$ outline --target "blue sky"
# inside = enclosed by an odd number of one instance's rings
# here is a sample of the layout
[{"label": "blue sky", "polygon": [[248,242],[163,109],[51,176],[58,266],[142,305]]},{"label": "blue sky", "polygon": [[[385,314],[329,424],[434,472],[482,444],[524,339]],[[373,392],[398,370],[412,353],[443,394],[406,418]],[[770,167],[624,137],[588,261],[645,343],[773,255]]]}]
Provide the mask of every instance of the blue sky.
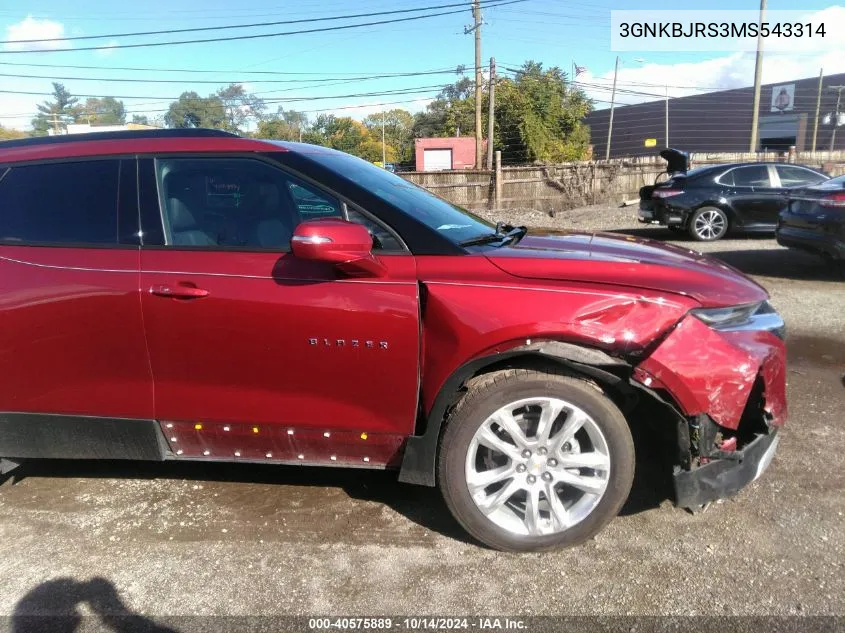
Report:
[{"label": "blue sky", "polygon": [[[182,90],[193,90],[204,95],[229,81],[250,82],[247,88],[286,107],[310,111],[332,111],[360,117],[383,108],[382,103],[417,100],[392,106],[418,110],[437,92],[437,86],[453,79],[449,74],[324,84],[261,83],[269,80],[438,70],[473,64],[473,37],[462,32],[472,19],[468,9],[461,14],[355,30],[220,43],[98,51],[9,53],[19,46],[6,44],[0,50],[0,73],[26,76],[0,78],[0,125],[25,129],[43,96],[11,94],[7,91],[50,92],[50,77],[59,78],[72,93],[123,97],[129,111],[158,116]],[[66,37],[319,17],[447,4],[451,0],[365,0],[356,4],[343,0],[260,0],[224,1],[150,0],[128,4],[102,0],[35,0],[4,4],[0,10],[0,30],[4,40]],[[663,2],[531,0],[484,11],[483,58],[496,57],[500,67],[513,67],[530,58],[569,71],[573,60],[590,71],[578,78],[594,86],[609,84],[616,54],[609,49],[609,26],[611,9],[660,9],[666,6]],[[754,55],[739,53],[639,53],[623,55],[619,85],[668,85],[722,88],[751,83]],[[763,81],[773,81],[815,75],[822,64],[828,72],[845,72],[845,54],[769,56]],[[683,6],[688,9],[757,9],[758,0],[693,0]],[[845,30],[845,9],[819,0],[803,0],[800,8],[810,14],[821,11]],[[173,39],[172,35],[72,43],[75,47]],[[178,79],[185,83],[123,83],[71,78]],[[135,67],[216,71],[212,73],[140,72],[108,69],[118,67]],[[341,95],[404,89],[412,92],[395,96],[345,97]],[[10,64],[95,65],[99,70],[31,67]],[[769,0],[769,9],[797,9],[795,1]],[[309,28],[295,25],[234,32],[238,34]],[[590,88],[599,108],[609,98],[607,89]],[[315,73],[311,75],[270,76],[253,74],[256,70],[283,73]],[[632,102],[644,97],[620,94],[619,102]],[[685,93],[683,88],[670,88],[672,95]],[[185,38],[202,37],[206,34],[188,34]]]}]

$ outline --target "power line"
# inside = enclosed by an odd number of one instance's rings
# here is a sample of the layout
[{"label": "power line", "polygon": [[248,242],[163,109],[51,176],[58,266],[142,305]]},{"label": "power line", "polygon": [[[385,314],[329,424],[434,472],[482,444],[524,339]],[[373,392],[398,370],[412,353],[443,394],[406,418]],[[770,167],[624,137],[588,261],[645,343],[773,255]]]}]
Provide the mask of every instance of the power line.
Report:
[{"label": "power line", "polygon": [[[0,66],[7,66],[74,69],[141,72],[180,72],[193,74],[200,73],[211,73],[230,72],[242,75],[248,74],[282,76],[298,76],[325,75],[325,72],[302,72],[280,71],[246,71],[224,70],[194,69],[139,67],[108,67],[84,65],[73,65],[11,62],[0,61]],[[376,74],[360,71],[347,73],[330,73],[340,78],[351,75]],[[382,73],[385,77],[396,76],[403,76],[405,73]]]},{"label": "power line", "polygon": [[[103,77],[32,75],[28,74],[0,73],[0,77],[6,77],[63,81],[90,81],[124,83],[162,83],[185,84],[214,84],[218,85],[247,83],[247,82],[224,79],[205,80],[187,79],[156,79]],[[306,83],[318,83],[336,81],[350,82],[383,79],[411,77],[430,75],[458,74],[457,69],[448,69],[446,70],[439,70],[346,77],[331,77],[304,79],[267,79],[247,80],[253,84]]]},{"label": "power line", "polygon": [[[287,97],[275,99],[264,99],[264,101],[269,103],[282,101],[291,102],[332,99],[359,98],[374,96],[381,96],[393,94],[411,93],[414,91],[430,90],[434,89],[441,90],[443,86],[439,84],[423,86],[378,92],[359,93],[342,95],[329,95],[302,97]],[[164,97],[113,95],[112,98],[117,99],[154,99],[161,102],[172,101],[176,101],[180,97]],[[13,94],[37,96],[53,96],[53,93],[7,90],[0,90],[0,94]],[[74,94],[75,97],[88,98],[101,98],[102,94]],[[258,95],[270,93],[264,93],[255,93]]]},{"label": "power line", "polygon": [[[54,42],[58,40],[63,41],[79,41],[101,39],[109,39],[155,35],[169,35],[194,32],[203,32],[236,29],[265,27],[364,18],[400,14],[415,13],[446,8],[465,7],[465,2],[454,3],[414,8],[385,11],[291,20],[256,22],[258,23],[219,25],[215,26],[135,32],[77,36],[71,37],[0,41],[4,45]],[[489,2],[496,2],[502,0],[485,0]]]},{"label": "power line", "polygon": [[[463,13],[464,9],[453,10],[422,15],[360,23],[348,25],[340,25],[292,31],[235,36],[161,42],[151,42],[131,44],[124,44],[70,48],[16,50],[0,51],[2,55],[28,53],[47,53],[89,51],[156,47],[176,45],[204,43],[248,40],[345,30],[373,26],[420,20]],[[495,3],[486,6],[495,7],[525,2],[529,0],[487,0]],[[16,44],[21,43],[13,41],[4,44]],[[159,33],[175,32],[179,31],[163,31]],[[53,39],[48,41],[62,41]]]}]

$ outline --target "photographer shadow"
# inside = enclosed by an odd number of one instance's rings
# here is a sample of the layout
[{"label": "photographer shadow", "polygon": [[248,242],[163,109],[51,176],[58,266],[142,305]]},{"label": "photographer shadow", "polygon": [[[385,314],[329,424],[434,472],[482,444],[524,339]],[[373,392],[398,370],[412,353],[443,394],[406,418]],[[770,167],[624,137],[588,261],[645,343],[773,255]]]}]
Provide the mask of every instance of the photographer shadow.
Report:
[{"label": "photographer shadow", "polygon": [[[122,601],[114,585],[106,579],[97,577],[85,582],[69,578],[59,578],[47,581],[37,586],[19,600],[11,617],[11,633],[76,633],[82,631],[112,631],[116,633],[179,633],[176,629],[159,625],[152,620],[132,612]],[[83,615],[77,607],[85,603],[95,615]],[[82,622],[90,618],[90,623]]]}]

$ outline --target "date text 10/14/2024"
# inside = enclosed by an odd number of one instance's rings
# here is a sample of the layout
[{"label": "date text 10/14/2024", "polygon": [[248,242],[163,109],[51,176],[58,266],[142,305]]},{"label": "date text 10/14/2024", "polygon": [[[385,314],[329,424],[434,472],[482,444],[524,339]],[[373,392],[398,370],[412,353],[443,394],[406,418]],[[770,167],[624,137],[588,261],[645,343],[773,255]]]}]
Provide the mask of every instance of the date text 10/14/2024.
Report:
[{"label": "date text 10/14/2024", "polygon": [[474,629],[492,631],[515,630],[526,630],[526,623],[520,619],[496,617],[459,618],[437,617],[372,618],[342,617],[325,617],[321,618],[310,618],[308,622],[308,630],[354,630],[373,631],[399,629],[410,630],[470,630]]}]

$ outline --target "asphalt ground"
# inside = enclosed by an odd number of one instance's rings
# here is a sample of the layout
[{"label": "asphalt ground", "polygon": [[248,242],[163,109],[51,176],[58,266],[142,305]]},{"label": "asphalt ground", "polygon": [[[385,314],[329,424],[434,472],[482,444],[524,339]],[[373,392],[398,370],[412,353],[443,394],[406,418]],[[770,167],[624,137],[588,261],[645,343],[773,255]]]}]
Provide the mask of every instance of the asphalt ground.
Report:
[{"label": "asphalt ground", "polygon": [[620,516],[593,540],[575,549],[542,554],[514,555],[490,551],[469,540],[451,518],[436,490],[399,484],[392,473],[352,470],[188,463],[43,462],[29,464],[0,484],[0,615],[9,630],[26,631],[25,614],[139,614],[153,619],[183,615],[521,615],[845,615],[845,279],[814,256],[781,248],[770,238],[736,236],[708,246],[693,243],[659,228],[639,227],[630,221],[634,210],[593,209],[530,222],[554,228],[601,228],[665,239],[710,252],[753,276],[768,288],[788,327],[790,417],[775,460],[764,476],[738,495],[694,515],[671,506],[669,482],[648,466],[649,453],[640,456],[634,489]]}]

